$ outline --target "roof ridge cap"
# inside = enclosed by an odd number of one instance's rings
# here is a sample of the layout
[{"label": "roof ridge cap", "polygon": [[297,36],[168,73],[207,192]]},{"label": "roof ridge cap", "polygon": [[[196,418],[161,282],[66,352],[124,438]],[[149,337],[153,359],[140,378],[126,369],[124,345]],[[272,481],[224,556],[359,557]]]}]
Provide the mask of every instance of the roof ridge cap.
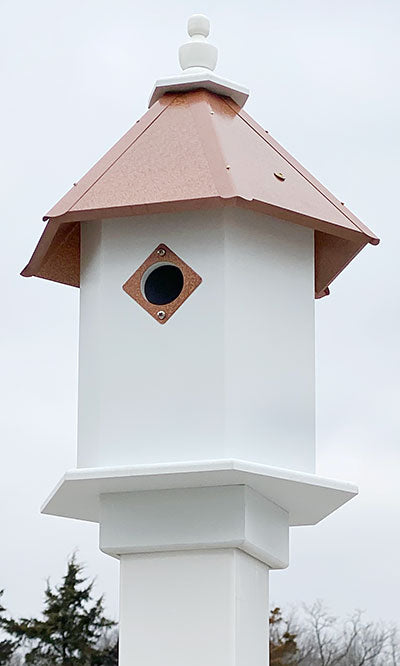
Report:
[{"label": "roof ridge cap", "polygon": [[[194,126],[203,150],[204,155],[208,165],[209,171],[219,196],[224,199],[236,197],[237,193],[234,187],[229,165],[225,157],[221,143],[218,138],[218,134],[212,123],[212,119],[214,112],[210,107],[207,98],[211,96],[219,99],[225,101],[223,97],[204,88],[201,100],[187,106],[194,120]],[[205,104],[209,108],[208,117],[208,123],[206,120],[207,116],[203,107]],[[192,94],[197,91],[192,91]]]}]

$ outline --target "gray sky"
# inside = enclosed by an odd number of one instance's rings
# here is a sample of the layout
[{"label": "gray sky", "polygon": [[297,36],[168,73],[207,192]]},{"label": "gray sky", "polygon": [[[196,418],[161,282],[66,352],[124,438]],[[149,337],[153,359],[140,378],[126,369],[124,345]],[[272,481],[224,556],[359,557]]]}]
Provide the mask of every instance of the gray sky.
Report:
[{"label": "gray sky", "polygon": [[366,609],[371,617],[398,621],[400,531],[399,526],[399,331],[398,288],[399,94],[399,62],[400,3],[396,0],[282,0],[278,2],[223,0],[153,0],[152,4],[121,0],[1,0],[0,62],[2,87],[1,262],[2,294],[0,420],[2,455],[0,490],[1,508],[0,587],[6,587],[4,602],[15,615],[29,615],[40,611],[46,576],[57,581],[64,571],[66,558],[75,548],[97,582],[98,592],[105,592],[108,611],[116,617],[118,600],[118,563],[98,551],[97,526],[39,515],[40,504],[67,468],[75,466],[77,382],[78,290],[42,280],[20,278],[18,274],[30,256],[43,228],[41,217],[98,158],[146,111],[148,96],[156,78],[178,72],[177,49],[185,38],[186,19],[194,12],[207,13],[211,19],[211,41],[219,47],[218,73],[248,86],[252,92],[245,109],[354,212],[383,240],[377,248],[368,247],[334,283],[331,296],[317,303],[317,359],[318,473],[358,483],[361,495],[318,526],[291,530],[291,568],[272,574],[271,599],[279,605],[322,598],[341,615],[354,608]]}]

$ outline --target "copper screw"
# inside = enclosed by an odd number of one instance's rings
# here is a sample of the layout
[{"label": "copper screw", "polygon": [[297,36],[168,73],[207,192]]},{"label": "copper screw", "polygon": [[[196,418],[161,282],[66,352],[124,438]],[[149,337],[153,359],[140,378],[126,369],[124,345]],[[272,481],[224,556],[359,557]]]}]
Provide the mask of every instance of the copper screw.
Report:
[{"label": "copper screw", "polygon": [[166,315],[165,311],[160,310],[160,311],[157,312],[157,315],[158,319],[163,320],[165,319]]},{"label": "copper screw", "polygon": [[160,256],[165,256],[166,252],[167,251],[163,248],[159,248],[157,251],[157,255]]}]

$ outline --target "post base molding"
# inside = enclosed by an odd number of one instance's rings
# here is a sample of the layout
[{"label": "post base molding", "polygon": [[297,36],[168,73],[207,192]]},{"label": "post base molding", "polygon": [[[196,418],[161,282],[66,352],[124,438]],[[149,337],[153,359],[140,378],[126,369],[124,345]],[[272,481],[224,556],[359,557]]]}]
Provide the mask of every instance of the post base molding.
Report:
[{"label": "post base molding", "polygon": [[107,554],[118,557],[124,554],[230,548],[237,548],[256,558],[272,569],[280,569],[288,566],[289,521],[287,512],[246,485],[193,488],[102,494],[100,498],[100,549]]}]

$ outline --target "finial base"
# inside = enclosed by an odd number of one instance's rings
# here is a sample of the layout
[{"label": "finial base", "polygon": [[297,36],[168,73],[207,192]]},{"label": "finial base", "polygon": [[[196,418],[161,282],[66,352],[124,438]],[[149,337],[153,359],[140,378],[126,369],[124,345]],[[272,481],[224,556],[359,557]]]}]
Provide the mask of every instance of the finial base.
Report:
[{"label": "finial base", "polygon": [[194,72],[193,68],[191,72],[184,73],[180,75],[165,78],[157,80],[152,91],[149,102],[149,108],[166,93],[171,92],[186,92],[197,89],[202,88],[206,89],[216,94],[230,97],[241,109],[246,102],[249,96],[249,91],[246,87],[218,76],[206,69]]}]

